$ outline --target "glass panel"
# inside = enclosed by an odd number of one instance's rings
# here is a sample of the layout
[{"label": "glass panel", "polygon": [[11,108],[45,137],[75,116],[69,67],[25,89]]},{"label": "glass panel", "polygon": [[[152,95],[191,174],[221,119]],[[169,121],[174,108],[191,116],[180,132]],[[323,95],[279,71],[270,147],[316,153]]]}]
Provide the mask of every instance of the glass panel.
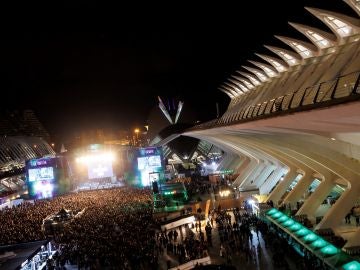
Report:
[{"label": "glass panel", "polygon": [[314,104],[314,100],[316,93],[318,89],[318,86],[314,86],[306,88],[304,99],[302,105],[305,105]]},{"label": "glass panel", "polygon": [[335,93],[335,98],[345,97],[351,95],[354,88],[356,81],[358,77],[358,73],[354,73],[343,77],[340,77],[339,79]]},{"label": "glass panel", "polygon": [[296,108],[300,106],[300,103],[305,90],[305,88],[304,88],[300,89],[301,90],[295,92],[294,95],[292,102],[290,105],[291,108]]},{"label": "glass panel", "polygon": [[267,102],[263,102],[265,103],[262,103],[258,113],[258,115],[262,115],[263,114],[267,104]]},{"label": "glass panel", "polygon": [[270,100],[267,104],[265,111],[265,114],[269,114],[271,111],[273,105],[275,101],[276,100]]},{"label": "glass panel", "polygon": [[336,84],[336,79],[335,81],[325,82],[326,83],[321,83],[320,86],[318,90],[318,95],[316,101],[317,102],[326,101],[331,99],[331,95]]},{"label": "glass panel", "polygon": [[285,94],[282,104],[282,110],[287,110],[289,107],[291,99],[293,95],[294,94],[287,94],[286,96]]}]

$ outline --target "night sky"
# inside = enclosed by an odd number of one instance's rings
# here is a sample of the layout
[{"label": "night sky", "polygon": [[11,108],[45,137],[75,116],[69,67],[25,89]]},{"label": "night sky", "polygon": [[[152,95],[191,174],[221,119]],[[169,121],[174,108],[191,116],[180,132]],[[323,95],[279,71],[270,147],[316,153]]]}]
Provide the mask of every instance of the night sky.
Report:
[{"label": "night sky", "polygon": [[145,123],[151,109],[157,106],[157,96],[181,99],[196,115],[198,121],[212,120],[216,115],[215,103],[219,102],[221,112],[225,112],[229,98],[217,89],[220,84],[249,60],[260,60],[253,53],[271,53],[264,48],[263,44],[286,46],[272,36],[277,34],[303,38],[286,23],[292,21],[323,27],[312,15],[305,13],[304,5],[342,11],[350,15],[356,15],[342,0],[316,0],[296,1],[238,1],[237,6],[227,1],[218,1],[213,5],[209,1],[197,6],[190,2],[171,6],[125,6],[90,2],[79,4],[69,1],[61,6],[29,6],[23,7],[3,23],[0,39],[1,101],[2,108],[21,109],[26,108],[33,109],[52,135],[65,137],[83,129],[96,128],[131,128]]}]

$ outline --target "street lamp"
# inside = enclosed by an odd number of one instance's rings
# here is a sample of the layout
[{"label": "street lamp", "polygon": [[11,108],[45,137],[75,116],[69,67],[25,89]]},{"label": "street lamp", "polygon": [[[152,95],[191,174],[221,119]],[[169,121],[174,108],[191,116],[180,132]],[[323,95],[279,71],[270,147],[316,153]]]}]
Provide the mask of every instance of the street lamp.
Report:
[{"label": "street lamp", "polygon": [[140,129],[139,128],[135,128],[134,132],[136,135],[135,136],[136,140],[135,138],[136,143],[134,144],[138,145],[138,135],[140,131]]}]

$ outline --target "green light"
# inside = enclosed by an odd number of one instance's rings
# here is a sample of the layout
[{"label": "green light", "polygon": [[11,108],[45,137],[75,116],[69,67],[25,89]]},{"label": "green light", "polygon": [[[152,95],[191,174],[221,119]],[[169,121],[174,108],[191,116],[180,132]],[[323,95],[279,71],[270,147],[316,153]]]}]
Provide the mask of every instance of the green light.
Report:
[{"label": "green light", "polygon": [[279,213],[274,215],[273,218],[275,219],[279,219],[284,216],[287,216],[281,212],[279,212]]},{"label": "green light", "polygon": [[302,228],[304,227],[300,224],[298,223],[293,222],[295,223],[288,228],[293,232],[301,229]]},{"label": "green light", "polygon": [[302,228],[294,233],[296,234],[296,235],[301,237],[311,233],[311,232],[310,230],[303,227],[304,228]]},{"label": "green light", "polygon": [[283,223],[284,228],[285,227],[288,227],[294,224],[295,222],[291,219],[289,219]]},{"label": "green light", "polygon": [[325,255],[333,255],[337,254],[339,250],[334,246],[330,244],[320,249],[320,252],[324,254]]},{"label": "green light", "polygon": [[357,261],[352,261],[348,263],[347,263],[342,266],[342,269],[347,270],[360,270],[360,263]]},{"label": "green light", "polygon": [[311,244],[312,247],[316,249],[325,247],[325,246],[329,245],[329,243],[323,239],[321,238],[317,240],[312,243]]},{"label": "green light", "polygon": [[278,212],[276,213],[271,216],[275,219],[277,219],[283,216],[284,214],[280,212]]},{"label": "green light", "polygon": [[273,208],[271,209],[267,212],[267,215],[271,215],[276,213],[279,212],[277,209]]},{"label": "green light", "polygon": [[316,234],[312,233],[310,233],[306,235],[303,237],[303,240],[306,242],[312,242],[318,239],[319,238]]},{"label": "green light", "polygon": [[282,217],[278,219],[278,222],[282,223],[290,219],[289,218],[289,217],[285,215],[283,216]]},{"label": "green light", "polygon": [[274,215],[273,214],[273,219],[278,219],[282,217],[282,216],[286,216],[282,213],[281,212],[277,213]]}]

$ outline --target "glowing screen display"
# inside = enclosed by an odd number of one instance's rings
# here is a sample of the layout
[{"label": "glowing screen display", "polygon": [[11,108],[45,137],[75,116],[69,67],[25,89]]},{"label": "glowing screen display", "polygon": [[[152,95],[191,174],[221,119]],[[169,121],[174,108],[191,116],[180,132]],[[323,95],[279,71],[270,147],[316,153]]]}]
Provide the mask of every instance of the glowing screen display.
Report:
[{"label": "glowing screen display", "polygon": [[30,169],[28,170],[29,178],[29,182],[45,180],[53,180],[54,178],[54,174],[53,167],[40,167],[42,168],[38,168]]},{"label": "glowing screen display", "polygon": [[88,162],[87,167],[88,165],[88,175],[89,179],[95,179],[108,177],[112,177],[113,175],[112,161],[110,160],[105,159],[103,160],[95,160],[92,162]]},{"label": "glowing screen display", "polygon": [[33,159],[26,161],[26,182],[28,190],[28,195],[30,199],[47,199],[52,198],[57,195],[67,193],[70,189],[70,183],[67,177],[67,173],[62,164],[66,164],[66,160],[61,157],[47,157],[45,158],[37,159]]},{"label": "glowing screen display", "polygon": [[162,167],[161,166],[161,159],[159,155],[155,155],[157,156],[150,156],[142,157],[138,157],[138,170],[144,170],[150,168]]},{"label": "glowing screen display", "polygon": [[[54,167],[36,167],[34,168],[29,168],[27,174],[28,183],[27,184],[30,198],[39,199],[44,199],[51,198],[55,196],[57,192],[57,185],[55,180]],[[34,166],[38,166],[35,163]],[[43,164],[46,165],[48,164]]]},{"label": "glowing screen display", "polygon": [[149,147],[147,148],[139,148],[136,157],[133,162],[134,168],[136,172],[137,182],[140,186],[150,186],[154,182],[158,182],[162,180],[164,176],[162,148],[160,147]]}]

